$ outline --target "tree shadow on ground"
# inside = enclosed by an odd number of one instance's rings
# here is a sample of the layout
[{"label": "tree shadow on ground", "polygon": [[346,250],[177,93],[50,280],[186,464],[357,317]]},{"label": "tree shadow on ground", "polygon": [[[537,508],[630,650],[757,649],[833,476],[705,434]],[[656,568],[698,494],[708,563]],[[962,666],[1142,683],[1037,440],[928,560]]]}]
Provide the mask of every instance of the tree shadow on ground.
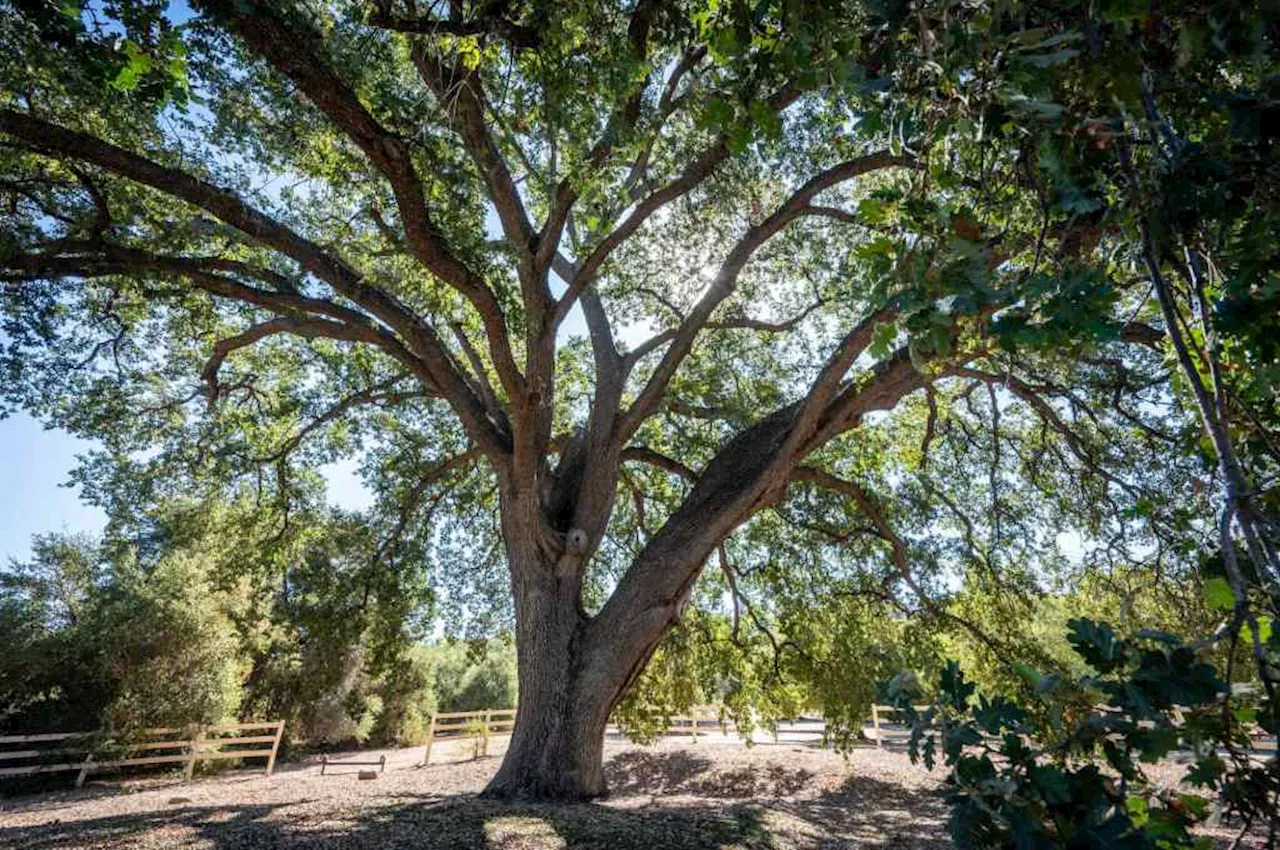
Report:
[{"label": "tree shadow on ground", "polygon": [[559,806],[505,804],[468,797],[353,808],[343,812],[326,812],[322,819],[309,815],[302,804],[219,806],[191,806],[175,811],[134,813],[91,820],[57,822],[23,829],[0,827],[0,846],[37,850],[67,850],[91,847],[97,850],[197,846],[214,850],[276,850],[341,846],[345,850],[395,850],[400,847],[427,850],[677,850],[701,850],[731,846],[748,850],[772,850],[778,846],[762,824],[760,808],[745,806],[628,810],[590,804]]},{"label": "tree shadow on ground", "polygon": [[775,800],[767,804],[771,810],[809,825],[821,827],[832,838],[812,845],[823,849],[891,846],[897,850],[951,846],[947,828],[947,807],[936,789],[856,775],[850,775],[838,786],[813,797]]},{"label": "tree shadow on ground", "polygon": [[930,850],[950,847],[945,828],[945,807],[933,788],[916,776],[877,778],[852,774],[834,786],[813,787],[834,778],[784,764],[719,762],[700,753],[632,751],[615,756],[606,766],[613,796],[605,803],[556,806],[500,803],[475,797],[396,790],[372,797],[318,797],[271,803],[217,804],[187,803],[161,809],[76,819],[74,810],[58,811],[50,823],[22,828],[0,824],[0,848],[31,850],[121,850],[198,847],[204,850],[276,850],[339,847],[350,850],[619,850],[833,850],[859,848]]},{"label": "tree shadow on ground", "polygon": [[813,771],[774,764],[747,765],[729,770],[716,769],[712,761],[684,751],[664,752],[646,752],[637,750],[618,754],[606,764],[606,775],[610,793],[616,796],[635,794],[662,795],[689,795],[714,798],[741,799],[756,797],[767,798],[794,794],[804,788],[814,777]]}]

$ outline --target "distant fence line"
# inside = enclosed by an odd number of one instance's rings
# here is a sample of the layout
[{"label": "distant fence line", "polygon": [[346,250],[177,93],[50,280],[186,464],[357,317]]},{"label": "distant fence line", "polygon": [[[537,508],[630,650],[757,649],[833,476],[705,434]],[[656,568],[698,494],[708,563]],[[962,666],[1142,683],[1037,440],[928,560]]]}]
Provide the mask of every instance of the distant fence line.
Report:
[{"label": "distant fence line", "polygon": [[[249,758],[267,758],[266,775],[272,775],[284,727],[283,720],[265,723],[245,723],[142,729],[126,740],[113,739],[102,731],[0,736],[0,763],[28,762],[14,766],[0,767],[0,778],[78,770],[75,786],[80,788],[89,773],[131,766],[163,764],[185,764],[185,779],[190,780],[197,761]],[[222,750],[224,746],[267,745],[271,748]],[[242,735],[237,733],[268,729],[269,735]],[[135,755],[139,753],[161,753],[157,755]],[[12,749],[16,745],[26,745],[20,749]],[[81,759],[66,759],[78,755]]]},{"label": "distant fence line", "polygon": [[[463,712],[440,713],[432,716],[427,734],[423,764],[429,764],[433,746],[438,741],[459,741],[480,739],[477,755],[486,755],[489,737],[510,734],[514,728],[517,708]],[[666,734],[689,734],[696,743],[702,725],[708,722],[717,722],[724,733],[734,722],[721,717],[720,708],[714,705],[693,706],[686,714],[671,718],[665,730]],[[616,731],[616,724],[609,725]]]},{"label": "distant fence line", "polygon": [[432,716],[427,735],[423,765],[429,764],[432,748],[436,740],[459,740],[480,739],[481,743],[476,755],[486,755],[489,737],[494,734],[509,734],[514,728],[517,709],[482,710],[481,711],[440,713]]},{"label": "distant fence line", "polygon": [[[89,773],[137,765],[184,764],[185,779],[191,779],[197,761],[266,757],[266,775],[272,776],[284,727],[284,722],[220,724],[203,726],[143,729],[128,740],[111,739],[103,731],[0,736],[0,778],[78,770],[75,786],[80,788]],[[423,765],[429,764],[434,744],[438,741],[478,740],[477,755],[487,755],[489,737],[509,734],[514,730],[517,708],[433,714],[426,738]],[[701,705],[670,719],[663,734],[688,735],[696,742],[708,723],[717,723],[724,734],[737,725],[715,705]],[[874,704],[869,709],[877,747],[884,747],[889,731],[885,725],[900,725],[900,707]],[[226,746],[240,747],[270,743],[270,748],[222,750]],[[244,735],[238,733],[266,729],[270,734]],[[1176,711],[1175,723],[1182,724],[1181,711]],[[83,758],[58,760],[76,754]],[[927,710],[928,706],[915,706],[917,711]],[[12,766],[4,765],[15,762],[28,762]],[[161,753],[157,755],[136,755],[140,753]]]},{"label": "distant fence line", "polygon": [[[476,754],[487,754],[488,739],[491,735],[510,733],[514,726],[515,709],[446,713],[433,717],[426,745],[424,764],[429,763],[432,747],[436,740],[458,740],[483,739]],[[683,714],[670,718],[663,734],[670,735],[689,735],[696,744],[699,734],[704,734],[709,723],[718,724],[722,734],[737,726],[732,718],[723,716],[719,705],[708,704],[690,708]],[[868,719],[873,729],[872,733],[877,747],[883,748],[890,735],[906,734],[904,730],[886,729],[887,725],[901,725],[902,707],[872,703]],[[1173,712],[1175,725],[1181,725],[1184,721],[1182,709],[1175,707]],[[917,712],[927,711],[928,705],[913,706]],[[617,725],[611,723],[608,730],[617,732]]]}]

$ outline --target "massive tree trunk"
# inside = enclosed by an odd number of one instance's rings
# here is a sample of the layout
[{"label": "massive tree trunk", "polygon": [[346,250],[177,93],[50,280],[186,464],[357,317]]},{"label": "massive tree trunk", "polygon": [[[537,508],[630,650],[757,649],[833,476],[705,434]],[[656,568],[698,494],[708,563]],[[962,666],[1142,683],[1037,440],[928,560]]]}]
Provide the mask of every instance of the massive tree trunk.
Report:
[{"label": "massive tree trunk", "polygon": [[[626,658],[604,658],[589,636],[589,621],[579,604],[580,576],[556,574],[554,563],[524,563],[511,571],[517,579],[516,596],[519,679],[519,704],[513,735],[501,768],[484,793],[490,797],[567,801],[591,799],[606,794],[602,760],[605,725],[626,684]],[[602,662],[606,672],[615,674],[601,676]]]},{"label": "massive tree trunk", "polygon": [[[643,669],[663,636],[675,625],[705,559],[722,539],[760,503],[760,498],[780,478],[777,445],[786,438],[794,412],[789,409],[769,417],[734,440],[705,470],[688,498],[635,559],[601,611],[592,618],[581,608],[582,569],[593,553],[611,511],[618,456],[604,457],[605,476],[584,475],[578,463],[580,443],[565,447],[549,499],[532,495],[505,480],[501,510],[515,606],[520,695],[515,730],[502,766],[484,793],[494,797],[551,800],[586,800],[606,793],[602,762],[604,732],[610,713]],[[584,498],[583,481],[598,483],[595,492]],[[580,498],[559,496],[566,491]]]},{"label": "massive tree trunk", "polygon": [[560,801],[575,801],[595,798],[607,792],[603,771],[603,745],[605,726],[614,699],[584,685],[579,675],[581,650],[572,636],[555,656],[566,661],[565,666],[553,664],[548,656],[520,648],[520,700],[514,733],[500,769],[485,791],[485,796]]},{"label": "massive tree trunk", "polygon": [[[604,732],[610,713],[648,660],[673,618],[652,625],[623,646],[608,638],[610,627],[585,612],[581,596],[584,568],[595,551],[612,508],[612,489],[606,486],[578,487],[584,468],[575,460],[576,450],[565,449],[552,491],[540,498],[505,482],[501,509],[515,611],[519,685],[519,704],[513,735],[500,769],[484,793],[489,797],[566,801],[593,799],[607,793],[603,770]],[[569,506],[560,494],[564,488],[590,495]],[[605,457],[605,477],[616,476],[617,456]]]}]

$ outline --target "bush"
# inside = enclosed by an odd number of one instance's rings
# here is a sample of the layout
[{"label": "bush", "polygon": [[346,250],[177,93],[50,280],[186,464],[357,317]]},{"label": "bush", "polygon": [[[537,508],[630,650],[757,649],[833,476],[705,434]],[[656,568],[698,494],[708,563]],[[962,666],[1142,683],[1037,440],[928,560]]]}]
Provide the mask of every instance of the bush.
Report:
[{"label": "bush", "polygon": [[209,583],[207,565],[198,555],[179,552],[164,557],[150,572],[135,567],[121,571],[83,628],[101,653],[105,675],[114,685],[115,695],[102,711],[104,724],[113,730],[214,723],[235,718],[241,699],[241,685],[248,668],[239,654],[234,631],[222,608],[221,594]]},{"label": "bush", "polygon": [[1190,830],[1210,814],[1208,796],[1164,790],[1150,780],[1141,765],[1163,759],[1177,748],[1190,751],[1195,759],[1184,780],[1188,785],[1221,794],[1226,812],[1250,821],[1263,817],[1277,788],[1276,761],[1262,767],[1250,760],[1249,741],[1239,722],[1257,714],[1251,707],[1223,710],[1228,686],[1199,652],[1164,632],[1148,632],[1134,639],[1121,639],[1110,626],[1083,619],[1070,621],[1069,642],[1092,673],[1073,680],[1020,668],[1039,705],[1024,708],[1003,697],[975,696],[975,687],[952,661],[940,677],[935,705],[920,713],[913,707],[922,695],[912,676],[901,676],[884,686],[884,698],[904,712],[913,726],[909,754],[932,769],[939,755],[950,770],[946,781],[951,835],[960,848],[1053,848],[1104,847],[1119,850],[1171,850],[1206,846]]},{"label": "bush", "polygon": [[381,744],[406,746],[425,742],[431,717],[437,710],[436,694],[434,689],[435,671],[430,650],[422,646],[412,646],[391,663],[377,684],[376,691],[382,702],[382,709],[370,738]]},{"label": "bush", "polygon": [[48,535],[36,538],[32,560],[0,568],[0,630],[9,644],[0,658],[0,725],[25,732],[110,728],[117,733],[148,726],[181,726],[237,719],[285,720],[287,737],[325,746],[348,744],[408,745],[421,743],[436,710],[472,710],[515,706],[517,695],[515,652],[509,639],[420,645],[417,617],[429,608],[409,578],[397,579],[373,562],[366,527],[339,517],[309,527],[298,545],[269,553],[255,545],[254,513],[243,506],[195,506],[184,503],[157,515],[140,551],[115,538],[110,546],[82,536]]},{"label": "bush", "polygon": [[496,639],[487,641],[447,641],[436,645],[430,649],[435,668],[435,694],[439,709],[444,712],[471,711],[516,706],[518,697],[518,680],[514,647],[508,641]]},{"label": "bush", "polygon": [[0,588],[0,617],[11,645],[2,662],[5,725],[23,730],[112,728],[120,731],[144,727],[211,723],[234,717],[241,701],[241,686],[246,670],[228,614],[229,596],[210,582],[211,564],[197,551],[175,551],[147,568],[126,555],[109,560],[96,546],[81,538],[51,535],[38,539],[32,563],[11,565]]}]

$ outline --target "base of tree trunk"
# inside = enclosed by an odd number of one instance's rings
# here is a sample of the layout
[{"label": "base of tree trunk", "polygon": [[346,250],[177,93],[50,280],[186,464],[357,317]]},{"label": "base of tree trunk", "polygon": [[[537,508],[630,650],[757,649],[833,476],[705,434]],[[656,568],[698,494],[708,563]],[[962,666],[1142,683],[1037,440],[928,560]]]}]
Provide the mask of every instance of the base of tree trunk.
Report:
[{"label": "base of tree trunk", "polygon": [[603,729],[585,723],[571,712],[545,726],[532,721],[523,731],[518,725],[500,768],[481,795],[485,799],[555,802],[580,802],[601,798],[607,794],[603,765]]},{"label": "base of tree trunk", "polygon": [[608,798],[608,788],[602,785],[599,790],[577,787],[567,787],[537,782],[525,784],[490,784],[478,796],[482,799],[506,802],[526,802],[579,803]]},{"label": "base of tree trunk", "polygon": [[545,760],[539,760],[536,765],[514,761],[509,752],[502,768],[480,795],[484,799],[507,801],[527,801],[567,803],[588,801],[606,797],[608,792],[601,768],[587,771],[587,775],[569,765],[558,766]]}]

